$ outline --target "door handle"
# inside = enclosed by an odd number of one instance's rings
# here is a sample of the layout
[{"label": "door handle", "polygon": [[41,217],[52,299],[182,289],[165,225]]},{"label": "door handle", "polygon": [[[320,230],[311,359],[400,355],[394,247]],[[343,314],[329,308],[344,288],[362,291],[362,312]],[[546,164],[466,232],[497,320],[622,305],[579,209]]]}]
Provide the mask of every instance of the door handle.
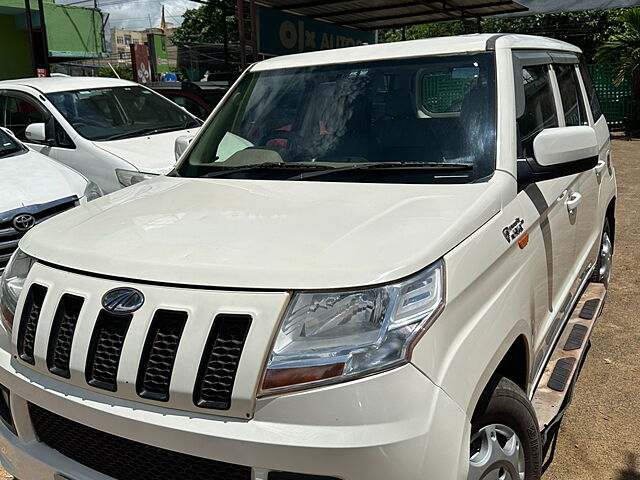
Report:
[{"label": "door handle", "polygon": [[596,166],[595,167],[595,171],[597,175],[601,175],[607,165],[607,162],[603,160],[599,160]]},{"label": "door handle", "polygon": [[566,205],[569,212],[571,212],[581,203],[583,198],[581,194],[577,192],[572,192],[569,196],[566,202]]}]

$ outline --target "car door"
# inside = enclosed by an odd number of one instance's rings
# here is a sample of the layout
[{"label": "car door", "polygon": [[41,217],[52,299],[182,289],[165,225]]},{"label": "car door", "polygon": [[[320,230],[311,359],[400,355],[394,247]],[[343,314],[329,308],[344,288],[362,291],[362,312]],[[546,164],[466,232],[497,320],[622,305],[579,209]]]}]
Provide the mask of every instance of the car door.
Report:
[{"label": "car door", "polygon": [[[571,221],[567,205],[568,195],[576,179],[576,174],[563,177],[540,181],[522,187],[519,195],[538,212],[537,225],[533,226],[531,232],[541,237],[543,247],[536,271],[530,274],[535,275],[532,307],[535,320],[533,336],[535,352],[534,367],[538,371],[561,326],[563,315],[568,306],[568,293],[572,285],[571,273],[573,269],[575,223]],[[564,121],[561,117],[562,108],[557,94],[551,56],[543,52],[516,52],[514,56],[514,72],[516,95],[517,145],[519,167],[526,164],[526,158],[534,158],[533,144],[537,135],[546,128],[559,128]]]},{"label": "car door", "polygon": [[2,126],[11,130],[16,138],[35,150],[45,154],[49,152],[46,144],[36,144],[29,141],[25,134],[27,126],[33,123],[46,123],[49,115],[47,111],[41,107],[36,100],[21,92],[1,91],[2,111]]},{"label": "car door", "polygon": [[[570,188],[568,195],[569,215],[570,221],[574,223],[574,256],[575,262],[572,274],[574,280],[573,291],[579,288],[581,280],[588,274],[587,270],[594,262],[601,231],[598,213],[599,179],[596,170],[601,167],[595,167],[579,174]],[[580,75],[577,56],[566,54],[561,56],[556,54],[554,58],[555,62],[553,67],[563,110],[564,126],[568,127],[572,126],[593,125],[588,116],[584,93],[579,79]]]},{"label": "car door", "polygon": [[[33,149],[46,155],[59,159],[59,150],[66,152],[75,150],[75,145],[70,136],[55,118],[38,99],[24,92],[5,90],[0,93],[0,100],[2,107],[2,126],[10,129],[18,139]],[[34,123],[45,123],[48,141],[40,143],[34,142],[27,139],[25,134],[27,126]]]}]

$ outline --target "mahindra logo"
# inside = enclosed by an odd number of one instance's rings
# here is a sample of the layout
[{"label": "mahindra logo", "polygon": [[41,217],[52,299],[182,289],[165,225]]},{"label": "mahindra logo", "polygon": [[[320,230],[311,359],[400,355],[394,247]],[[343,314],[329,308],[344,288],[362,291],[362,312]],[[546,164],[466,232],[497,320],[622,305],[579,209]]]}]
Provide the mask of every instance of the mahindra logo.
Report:
[{"label": "mahindra logo", "polygon": [[26,213],[17,215],[13,218],[12,223],[14,229],[20,232],[26,232],[36,225],[36,220],[34,216],[30,214]]},{"label": "mahindra logo", "polygon": [[136,311],[144,304],[144,295],[139,291],[132,288],[117,288],[109,291],[102,296],[102,307],[109,312],[116,314],[128,314]]}]

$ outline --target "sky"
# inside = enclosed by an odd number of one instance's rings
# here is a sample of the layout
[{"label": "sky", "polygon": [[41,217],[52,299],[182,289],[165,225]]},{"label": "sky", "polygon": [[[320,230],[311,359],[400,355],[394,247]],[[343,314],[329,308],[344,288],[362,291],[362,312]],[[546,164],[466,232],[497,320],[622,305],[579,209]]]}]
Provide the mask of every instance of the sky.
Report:
[{"label": "sky", "polygon": [[[81,6],[92,6],[95,1],[101,10],[110,14],[108,27],[139,30],[153,26],[159,26],[161,13],[161,4],[165,6],[166,21],[179,25],[182,20],[181,14],[187,9],[200,7],[200,4],[190,0],[62,0],[58,0],[59,3],[68,4],[75,4]],[[606,8],[638,5],[640,0],[516,0],[530,8],[530,12],[534,13],[546,11],[578,10],[588,8]]]},{"label": "sky", "polygon": [[[199,7],[201,5],[190,0],[169,0],[165,1],[157,0],[95,0],[99,8],[104,12],[109,13],[109,20],[108,27],[135,30],[142,30],[151,26],[156,27],[160,25],[161,11],[161,7],[164,3],[166,21],[178,25],[181,23],[182,19],[181,15],[186,9]],[[63,0],[55,2],[62,4],[71,4],[90,7],[94,6],[94,0]]]}]

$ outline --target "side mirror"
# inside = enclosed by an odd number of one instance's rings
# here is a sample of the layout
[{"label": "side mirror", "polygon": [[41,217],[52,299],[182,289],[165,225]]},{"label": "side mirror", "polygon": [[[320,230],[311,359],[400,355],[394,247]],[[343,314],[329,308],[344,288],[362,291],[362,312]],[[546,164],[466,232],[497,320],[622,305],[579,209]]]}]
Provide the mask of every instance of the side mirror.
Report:
[{"label": "side mirror", "polygon": [[32,123],[27,126],[25,131],[25,135],[26,139],[30,142],[37,143],[46,143],[47,139],[46,132],[46,127],[45,123]]},{"label": "side mirror", "polygon": [[536,182],[576,174],[594,168],[598,161],[598,143],[595,130],[589,126],[574,126],[570,127],[549,128],[545,129],[536,136],[533,143],[534,157],[518,161],[518,181],[521,187]]},{"label": "side mirror", "polygon": [[184,135],[176,138],[174,146],[174,152],[176,161],[178,161],[182,155],[186,150],[191,142],[195,137],[190,135]]}]

